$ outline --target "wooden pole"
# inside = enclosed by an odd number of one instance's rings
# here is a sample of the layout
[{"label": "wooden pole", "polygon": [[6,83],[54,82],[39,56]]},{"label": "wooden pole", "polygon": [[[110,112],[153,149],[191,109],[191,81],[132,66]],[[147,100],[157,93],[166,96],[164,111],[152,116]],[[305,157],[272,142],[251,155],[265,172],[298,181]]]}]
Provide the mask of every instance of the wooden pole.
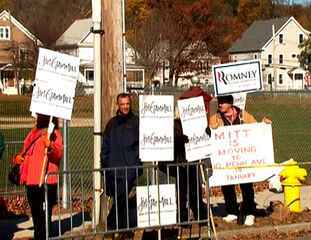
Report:
[{"label": "wooden pole", "polygon": [[[40,175],[40,178],[39,187],[41,187],[45,180],[45,178],[44,180],[46,174],[48,162],[48,157],[47,155],[48,151],[48,147],[45,147],[42,168]],[[49,123],[49,125],[47,133],[47,139],[50,139],[50,136],[53,131],[54,127],[54,124],[52,122],[53,116],[50,116]]]},{"label": "wooden pole", "polygon": [[103,48],[102,57],[102,74],[103,78],[102,87],[102,121],[104,127],[109,119],[115,114],[116,110],[116,97],[119,93],[123,91],[123,82],[122,84],[123,76],[123,58],[122,35],[122,0],[102,0],[102,13],[103,27],[104,33],[102,37],[102,44]]}]

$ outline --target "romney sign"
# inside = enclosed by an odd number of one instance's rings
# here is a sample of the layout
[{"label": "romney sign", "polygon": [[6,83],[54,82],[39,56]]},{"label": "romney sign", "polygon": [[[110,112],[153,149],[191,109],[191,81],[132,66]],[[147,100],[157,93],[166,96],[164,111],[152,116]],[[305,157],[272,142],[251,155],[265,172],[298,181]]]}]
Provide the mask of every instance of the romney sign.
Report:
[{"label": "romney sign", "polygon": [[262,77],[261,64],[259,60],[251,60],[249,61],[244,61],[226,64],[217,65],[213,66],[213,71],[214,87],[216,96],[225,95],[244,92],[254,92],[262,90]]}]

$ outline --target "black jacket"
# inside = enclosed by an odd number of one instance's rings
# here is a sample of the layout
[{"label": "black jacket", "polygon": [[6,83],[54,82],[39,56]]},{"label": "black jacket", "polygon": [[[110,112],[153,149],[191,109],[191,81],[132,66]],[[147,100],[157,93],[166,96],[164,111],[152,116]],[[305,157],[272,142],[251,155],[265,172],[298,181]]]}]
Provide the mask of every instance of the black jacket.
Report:
[{"label": "black jacket", "polygon": [[[123,167],[136,166],[140,165],[139,154],[139,120],[137,116],[130,112],[127,116],[123,116],[119,114],[111,119],[107,124],[103,135],[103,139],[101,153],[101,167],[106,168]],[[132,181],[136,177],[136,173],[135,169],[128,172],[128,181]],[[120,178],[125,175],[125,171],[117,171],[117,177]],[[108,175],[107,177],[114,176],[114,171],[107,171]]]}]

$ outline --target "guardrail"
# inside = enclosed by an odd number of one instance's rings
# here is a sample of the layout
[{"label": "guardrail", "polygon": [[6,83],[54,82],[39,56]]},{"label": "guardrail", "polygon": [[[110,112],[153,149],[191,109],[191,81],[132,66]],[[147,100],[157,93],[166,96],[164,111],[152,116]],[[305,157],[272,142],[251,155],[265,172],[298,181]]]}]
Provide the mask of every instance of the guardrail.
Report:
[{"label": "guardrail", "polygon": [[[168,228],[176,229],[180,226],[187,226],[195,224],[200,228],[198,234],[206,236],[210,234],[209,207],[209,199],[203,202],[203,192],[209,192],[207,183],[202,190],[202,176],[201,167],[203,163],[198,162],[194,163],[148,165],[136,167],[114,168],[62,172],[53,174],[60,180],[66,176],[68,180],[68,210],[62,208],[63,203],[61,184],[59,180],[57,187],[57,203],[54,209],[53,222],[49,222],[49,211],[46,211],[46,227],[47,239],[61,239],[92,236],[103,236],[126,233],[134,233],[140,230]],[[94,189],[92,185],[93,177],[100,172],[102,184],[102,189]],[[95,202],[100,200],[100,218],[98,226],[94,221],[93,217],[97,210],[95,206],[99,203]],[[45,184],[45,206],[49,206],[48,189],[48,184]],[[101,191],[100,199],[96,199],[96,192]],[[47,180],[51,175],[46,175]]]}]

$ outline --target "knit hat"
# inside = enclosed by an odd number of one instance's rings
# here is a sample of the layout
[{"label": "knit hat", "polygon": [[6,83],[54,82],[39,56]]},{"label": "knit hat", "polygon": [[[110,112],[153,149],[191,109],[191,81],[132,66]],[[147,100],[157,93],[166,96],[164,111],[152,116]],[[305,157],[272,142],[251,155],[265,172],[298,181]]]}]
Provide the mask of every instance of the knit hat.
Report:
[{"label": "knit hat", "polygon": [[223,96],[218,96],[217,99],[218,103],[226,103],[233,104],[233,96],[231,95],[227,95]]}]

